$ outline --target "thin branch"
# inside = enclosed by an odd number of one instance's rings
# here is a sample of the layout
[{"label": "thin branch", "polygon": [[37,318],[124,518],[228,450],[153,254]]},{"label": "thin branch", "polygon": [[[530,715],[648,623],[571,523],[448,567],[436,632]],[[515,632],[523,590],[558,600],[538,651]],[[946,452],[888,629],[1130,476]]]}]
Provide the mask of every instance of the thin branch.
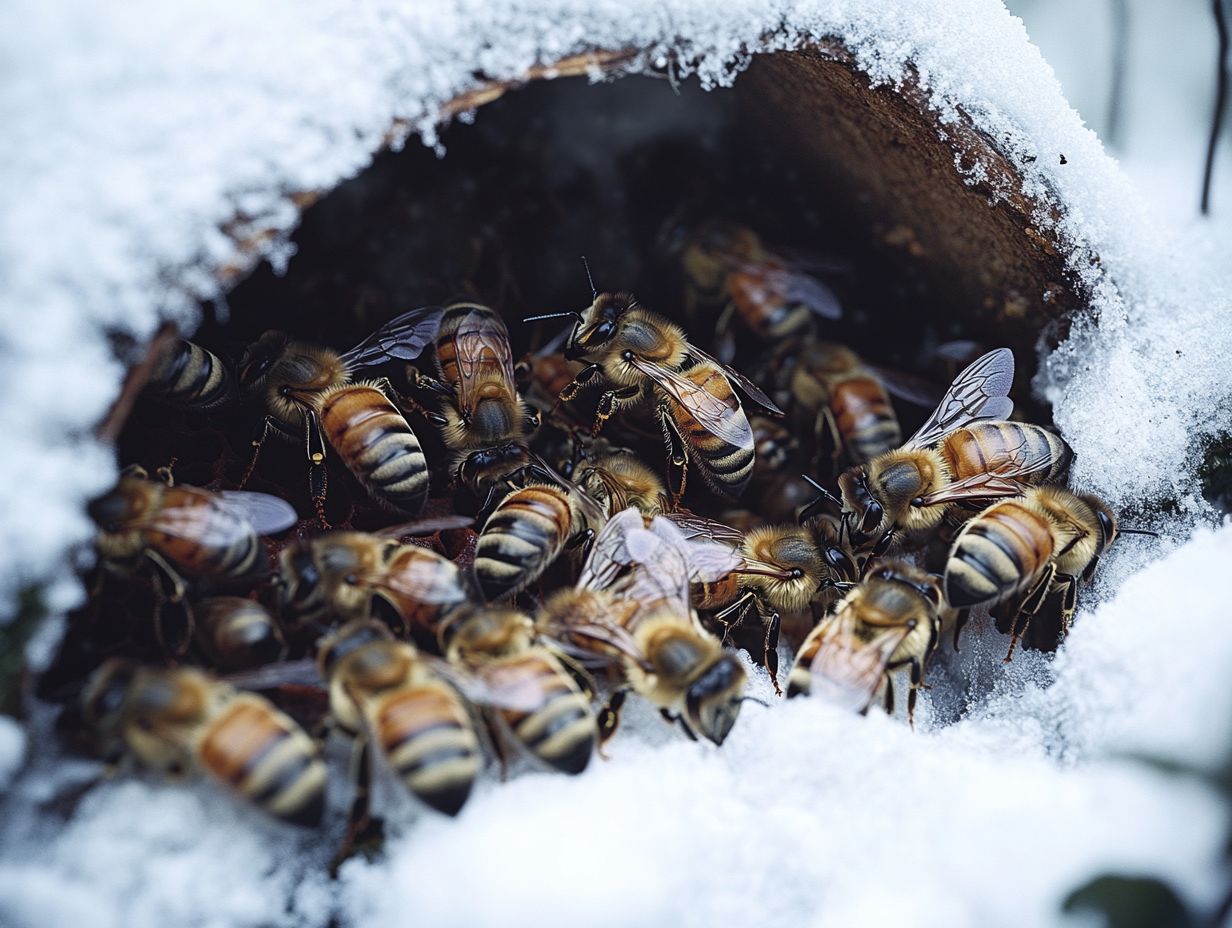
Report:
[{"label": "thin branch", "polygon": [[1115,147],[1119,145],[1122,119],[1122,102],[1124,95],[1129,40],[1130,16],[1127,0],[1111,0],[1112,36],[1112,67],[1107,112],[1106,138],[1109,144]]},{"label": "thin branch", "polygon": [[1209,200],[1216,148],[1222,124],[1227,94],[1228,71],[1229,34],[1223,0],[1213,0],[1214,15],[1218,34],[1218,58],[1216,98],[1206,156],[1201,199],[1201,213],[1205,215],[1209,214]]}]

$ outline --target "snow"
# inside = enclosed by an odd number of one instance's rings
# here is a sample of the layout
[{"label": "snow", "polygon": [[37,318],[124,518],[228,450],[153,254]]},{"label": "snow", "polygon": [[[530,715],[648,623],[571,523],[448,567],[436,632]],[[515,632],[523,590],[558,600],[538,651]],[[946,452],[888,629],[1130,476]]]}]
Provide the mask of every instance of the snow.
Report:
[{"label": "snow", "polygon": [[[1111,870],[1166,875],[1198,906],[1218,893],[1226,809],[1192,780],[1166,777],[1129,757],[1140,753],[1217,764],[1232,722],[1223,681],[1232,635],[1216,585],[1232,554],[1232,528],[1188,534],[1211,515],[1196,493],[1195,464],[1204,440],[1231,427],[1228,223],[1206,224],[1147,200],[1141,184],[1176,175],[1141,146],[1143,110],[1130,110],[1126,177],[1063,98],[1060,83],[1015,18],[992,0],[804,1],[603,0],[580,7],[565,0],[245,4],[13,2],[0,9],[0,116],[5,208],[0,217],[0,423],[7,445],[0,476],[0,616],[18,588],[42,582],[54,612],[80,597],[65,553],[90,537],[80,504],[114,478],[114,460],[88,436],[111,402],[124,370],[110,345],[149,337],[164,317],[192,328],[197,299],[221,299],[214,272],[253,261],[222,228],[240,212],[250,227],[276,231],[261,247],[294,262],[285,240],[298,220],[291,193],[328,188],[365,167],[396,118],[434,145],[439,105],[472,84],[475,70],[504,78],[589,47],[645,49],[630,70],[668,64],[714,88],[728,83],[751,50],[789,47],[810,36],[840,35],[873,79],[895,84],[911,64],[946,124],[962,112],[1005,147],[1033,196],[1065,207],[1057,221],[1073,273],[1091,289],[1091,308],[1044,363],[1036,385],[1077,454],[1077,482],[1166,534],[1159,543],[1125,536],[1113,550],[1066,646],[1054,662],[1030,653],[1003,667],[1004,638],[986,632],[936,667],[913,733],[894,719],[846,717],[813,700],[746,710],[721,751],[673,739],[649,712],[631,712],[607,762],[574,779],[531,774],[483,788],[456,823],[425,816],[397,830],[384,861],[348,863],[336,884],[319,877],[332,846],[261,823],[217,793],[121,777],[90,790],[67,820],[55,798],[98,774],[92,765],[58,763],[50,737],[35,737],[31,773],[11,783],[0,823],[0,925],[188,925],[463,924],[745,923],[1035,925],[1055,921],[1059,898],[1090,876]],[[13,724],[0,719],[0,785],[23,750]],[[1170,523],[1153,514],[1164,499],[1177,503]],[[1131,86],[1147,86],[1141,50]]]},{"label": "snow", "polygon": [[25,752],[25,735],[20,725],[13,719],[7,716],[0,715],[0,795],[5,790],[20,768]]}]

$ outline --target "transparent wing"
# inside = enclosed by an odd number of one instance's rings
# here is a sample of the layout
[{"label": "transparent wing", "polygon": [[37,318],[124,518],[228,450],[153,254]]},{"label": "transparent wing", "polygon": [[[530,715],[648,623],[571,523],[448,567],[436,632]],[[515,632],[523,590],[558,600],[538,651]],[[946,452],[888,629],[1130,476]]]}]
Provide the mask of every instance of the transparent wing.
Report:
[{"label": "transparent wing", "polygon": [[466,528],[474,525],[474,518],[469,516],[454,514],[414,520],[386,527],[372,533],[378,537],[385,538],[400,539],[407,536],[419,536],[430,535],[438,532]]},{"label": "transparent wing", "polygon": [[542,707],[545,701],[542,685],[539,678],[502,673],[499,666],[480,665],[473,667],[463,667],[440,658],[421,653],[419,659],[450,684],[467,700],[481,706],[518,712],[532,712]]},{"label": "transparent wing", "polygon": [[583,589],[604,590],[611,588],[628,570],[633,560],[626,547],[626,538],[631,531],[644,529],[644,522],[641,514],[635,507],[630,507],[611,517],[596,538],[576,585]]},{"label": "transparent wing", "polygon": [[461,410],[471,412],[474,407],[473,392],[484,368],[495,367],[510,396],[516,395],[512,355],[507,328],[500,316],[485,307],[480,307],[467,314],[459,325],[455,338],[459,376],[458,399]]},{"label": "transparent wing", "polygon": [[713,395],[676,372],[655,364],[645,362],[635,357],[629,362],[648,376],[676,402],[688,411],[702,427],[728,444],[737,447],[743,447],[753,444],[753,434],[747,419],[737,402],[734,407],[722,399]]},{"label": "transparent wing", "polygon": [[408,547],[407,551],[414,551],[414,556],[400,556],[390,568],[382,572],[360,576],[361,582],[375,590],[387,590],[395,596],[430,605],[447,605],[463,602],[466,598],[466,592],[459,569],[452,561],[426,548]]},{"label": "transparent wing", "polygon": [[934,408],[944,399],[945,389],[938,383],[909,373],[865,362],[865,366],[872,372],[888,393],[911,404],[925,408]]},{"label": "transparent wing", "polygon": [[822,641],[810,664],[811,694],[853,711],[862,712],[867,709],[879,687],[891,656],[910,631],[910,627],[892,627],[879,631],[869,640],[856,635],[856,620],[849,609],[840,608],[819,631]]},{"label": "transparent wing", "polygon": [[957,502],[991,500],[1022,495],[1028,486],[1025,482],[1012,476],[1003,476],[985,473],[976,475],[954,483],[921,498],[920,505],[925,506]]},{"label": "transparent wing", "polygon": [[[124,524],[128,528],[208,547],[222,548],[244,543],[254,535],[254,527],[243,512],[226,506],[216,494],[194,488],[179,487],[175,490],[185,502],[181,505],[166,505],[147,516],[129,520]],[[192,501],[193,498],[205,500],[205,505]]]},{"label": "transparent wing", "polygon": [[710,354],[690,343],[688,351],[691,356],[700,361],[708,361],[717,366],[734,386],[739,389],[752,401],[774,415],[783,416],[784,412],[755,384],[741,373],[730,366],[723,363]]},{"label": "transparent wing", "polygon": [[678,530],[686,546],[691,578],[694,582],[710,583],[715,582],[746,566],[747,561],[738,550],[744,539],[743,534],[722,523],[702,517],[686,511],[664,514],[663,518],[670,521]]},{"label": "transparent wing", "polygon": [[374,366],[390,360],[414,360],[422,354],[424,348],[435,339],[444,308],[439,306],[425,306],[403,313],[386,323],[360,343],[340,356],[349,367],[363,367]]},{"label": "transparent wing", "polygon": [[820,280],[804,272],[785,267],[781,268],[775,267],[757,266],[752,270],[761,275],[766,287],[780,294],[789,301],[803,305],[819,317],[836,320],[842,317],[842,307],[835,292]]},{"label": "transparent wing", "polygon": [[565,489],[581,508],[590,526],[596,528],[604,524],[608,518],[608,514],[602,505],[583,489],[571,480],[560,473],[543,458],[535,452],[527,449],[528,454],[535,466],[541,469],[551,481],[557,483],[561,488]]},{"label": "transparent wing", "polygon": [[283,661],[227,675],[222,679],[238,688],[252,690],[276,689],[283,686],[310,686],[323,687],[325,683],[320,676],[316,661],[306,658],[292,661]]},{"label": "transparent wing", "polygon": [[235,490],[223,490],[215,493],[220,506],[247,520],[259,534],[274,534],[285,530],[298,522],[300,518],[293,506],[285,500],[269,494]]},{"label": "transparent wing", "polygon": [[744,542],[744,533],[724,523],[701,516],[687,510],[678,510],[673,512],[663,514],[662,518],[668,520],[674,524],[685,541],[691,542],[697,540],[711,541],[737,549]]},{"label": "transparent wing", "polygon": [[956,429],[979,419],[1005,419],[1013,412],[1013,402],[1007,397],[1013,383],[1014,358],[1009,348],[1000,348],[986,354],[959,373],[947,391],[941,402],[916,434],[907,441],[904,447],[919,448],[931,446]]}]

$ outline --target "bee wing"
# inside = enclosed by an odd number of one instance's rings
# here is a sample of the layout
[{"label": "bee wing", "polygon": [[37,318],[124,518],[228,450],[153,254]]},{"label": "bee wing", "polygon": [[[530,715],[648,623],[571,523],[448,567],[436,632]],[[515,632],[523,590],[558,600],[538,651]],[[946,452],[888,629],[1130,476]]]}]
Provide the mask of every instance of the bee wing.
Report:
[{"label": "bee wing", "polygon": [[607,667],[619,662],[619,654],[648,670],[649,663],[637,641],[624,626],[615,621],[591,620],[572,622],[557,629],[544,629],[540,636],[545,643],[588,667],[595,668]]},{"label": "bee wing", "polygon": [[842,317],[842,306],[837,296],[829,286],[811,275],[800,270],[788,267],[774,267],[756,266],[752,269],[760,273],[767,287],[777,292],[788,300],[805,306],[817,316],[835,321]]},{"label": "bee wing", "polygon": [[285,530],[298,522],[299,517],[295,509],[289,502],[273,495],[248,491],[224,490],[215,493],[220,505],[247,520],[259,534],[274,534]]},{"label": "bee wing", "polygon": [[[753,443],[753,433],[746,416],[732,414],[739,409],[738,403],[735,410],[722,399],[713,395],[696,384],[672,370],[634,358],[630,362],[649,377],[678,403],[692,414],[699,424],[728,444],[737,447],[746,447]],[[715,365],[720,363],[711,359]]]},{"label": "bee wing", "polygon": [[674,512],[662,516],[678,528],[687,549],[691,579],[696,582],[713,583],[746,565],[746,560],[737,550],[743,541],[743,534],[722,523],[687,512]]},{"label": "bee wing", "polygon": [[1012,351],[1007,348],[999,348],[982,356],[958,374],[940,403],[921,428],[904,444],[905,448],[921,448],[933,445],[946,435],[967,424],[982,419],[1005,419],[1013,412],[1013,402],[1007,397],[1013,382],[1014,362]]},{"label": "bee wing", "polygon": [[720,368],[724,375],[730,382],[756,404],[776,416],[782,416],[786,414],[759,387],[741,373],[689,342],[688,353],[698,361],[708,361]]},{"label": "bee wing", "polygon": [[419,660],[425,663],[440,677],[450,684],[467,700],[477,705],[520,712],[533,712],[542,706],[544,701],[543,691],[537,680],[530,681],[514,678],[500,679],[499,669],[482,665],[474,668],[464,667],[434,656],[420,653]]},{"label": "bee wing", "polygon": [[473,517],[455,514],[414,520],[386,527],[372,533],[378,537],[384,538],[399,539],[405,536],[418,536],[429,535],[442,531],[466,528],[472,526],[475,521]]},{"label": "bee wing", "polygon": [[945,391],[937,382],[902,371],[864,362],[864,366],[872,372],[888,393],[911,404],[925,408],[934,408],[944,399]]},{"label": "bee wing", "polygon": [[635,507],[630,507],[611,517],[596,538],[576,585],[583,589],[603,590],[611,588],[621,576],[627,573],[633,561],[626,547],[626,539],[630,531],[644,529],[644,522],[641,514]]},{"label": "bee wing", "polygon": [[444,310],[441,306],[427,306],[411,310],[396,317],[383,325],[360,343],[341,355],[341,359],[350,367],[365,367],[374,366],[390,360],[413,360],[419,357],[425,347],[435,339]]},{"label": "bee wing", "polygon": [[830,627],[810,664],[811,693],[852,711],[864,712],[876,693],[891,657],[911,629],[904,627],[890,627],[880,631],[870,640],[863,640],[855,634],[855,620],[847,609],[841,609],[828,620]]},{"label": "bee wing", "polygon": [[461,409],[468,413],[473,410],[474,400],[472,395],[482,368],[493,366],[497,367],[509,395],[516,396],[516,390],[511,349],[507,329],[501,317],[490,311],[476,309],[465,316],[459,326],[455,338],[459,374],[458,401]]},{"label": "bee wing", "polygon": [[376,590],[387,590],[395,595],[430,605],[446,605],[463,602],[467,597],[457,564],[425,548],[421,551],[426,556],[410,559],[400,564],[398,568],[372,574],[361,575],[361,582]]},{"label": "bee wing", "polygon": [[194,488],[180,487],[178,491],[207,500],[207,506],[186,501],[183,505],[166,505],[147,516],[125,522],[127,528],[207,546],[224,547],[242,543],[251,537],[254,527],[244,511],[228,506],[217,494]]},{"label": "bee wing", "polygon": [[[965,501],[988,500],[1022,495],[1028,485],[1013,475],[1001,475],[985,473],[973,476],[951,484],[921,498],[921,505],[928,506],[939,504]],[[1018,472],[1015,476],[1022,477],[1024,473]]]},{"label": "bee wing", "polygon": [[227,675],[223,678],[233,686],[241,689],[256,690],[268,690],[290,685],[323,687],[324,683],[314,660],[306,658],[292,661],[283,661]]}]

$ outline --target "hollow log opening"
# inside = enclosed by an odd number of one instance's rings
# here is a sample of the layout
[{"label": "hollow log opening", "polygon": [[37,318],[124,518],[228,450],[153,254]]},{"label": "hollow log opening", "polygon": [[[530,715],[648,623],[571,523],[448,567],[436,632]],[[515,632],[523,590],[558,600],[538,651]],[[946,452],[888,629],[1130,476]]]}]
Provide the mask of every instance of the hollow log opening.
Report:
[{"label": "hollow log opening", "polygon": [[[684,283],[672,245],[683,228],[718,218],[756,229],[770,249],[798,257],[840,296],[844,318],[820,323],[823,338],[847,344],[873,362],[945,383],[956,369],[928,356],[930,347],[955,338],[1014,348],[1018,361],[1015,398],[1028,419],[1047,424],[1049,415],[1029,400],[1039,335],[1082,299],[1065,281],[1059,247],[1031,226],[1032,203],[1018,196],[993,196],[994,189],[1017,189],[1012,169],[992,144],[960,120],[940,130],[918,89],[871,88],[840,48],[759,56],[731,88],[706,93],[695,82],[633,76],[594,85],[582,77],[532,81],[455,120],[441,135],[444,157],[416,143],[377,155],[372,165],[306,209],[284,274],[266,262],[231,290],[224,314],[211,309],[195,340],[232,362],[268,328],[336,349],[351,346],[401,311],[465,296],[497,307],[509,322],[515,358],[538,348],[569,325],[566,319],[523,325],[526,316],[583,309],[592,295],[580,257],[586,255],[599,290],[631,290],[647,307],[680,319]],[[167,409],[141,399],[118,439],[119,462],[155,468],[174,462],[177,481],[208,487],[236,487],[260,427],[261,411],[248,404],[206,414]],[[131,623],[77,621],[51,686],[96,664],[101,654],[127,649],[130,631],[144,639],[138,650],[158,654],[142,620],[150,606],[121,588],[117,601],[91,605],[89,615],[122,608]],[[247,488],[288,498],[302,516],[312,512],[302,443],[270,440]],[[335,528],[373,529],[401,519],[373,503],[337,461],[331,463],[326,516]],[[438,479],[447,455],[429,426],[421,425],[434,480],[429,512],[450,509],[448,481]],[[764,348],[741,333],[734,366],[751,365]],[[712,349],[714,319],[690,322],[690,339]],[[905,435],[923,421],[927,408],[899,407]],[[965,184],[955,164],[983,166],[983,184]],[[445,540],[440,549],[464,558],[467,541]],[[657,436],[647,436],[642,450],[663,460]]]}]

